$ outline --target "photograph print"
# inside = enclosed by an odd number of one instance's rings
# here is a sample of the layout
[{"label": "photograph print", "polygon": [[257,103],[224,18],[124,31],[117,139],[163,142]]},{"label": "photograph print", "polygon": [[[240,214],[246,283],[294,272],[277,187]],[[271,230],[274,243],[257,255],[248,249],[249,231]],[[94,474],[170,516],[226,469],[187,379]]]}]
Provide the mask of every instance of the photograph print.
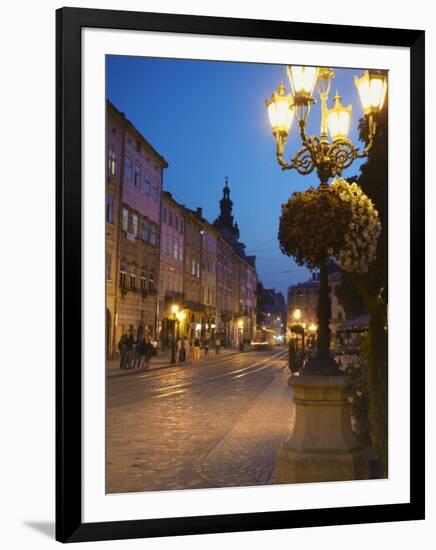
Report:
[{"label": "photograph print", "polygon": [[344,68],[287,65],[107,55],[106,64],[106,494],[378,479],[388,478],[388,72],[369,67]]}]

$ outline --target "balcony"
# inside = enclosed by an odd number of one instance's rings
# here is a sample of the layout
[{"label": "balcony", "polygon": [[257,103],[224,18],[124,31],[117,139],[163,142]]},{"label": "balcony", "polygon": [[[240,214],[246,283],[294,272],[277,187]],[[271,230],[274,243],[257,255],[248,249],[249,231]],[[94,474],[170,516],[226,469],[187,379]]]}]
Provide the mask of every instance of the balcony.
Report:
[{"label": "balcony", "polygon": [[174,292],[167,291],[165,294],[165,302],[170,303],[174,303],[183,304],[184,300],[184,294],[180,292],[178,292],[172,291]]},{"label": "balcony", "polygon": [[203,312],[205,308],[200,302],[192,301],[185,301],[184,303],[184,307],[189,310],[192,311]]}]

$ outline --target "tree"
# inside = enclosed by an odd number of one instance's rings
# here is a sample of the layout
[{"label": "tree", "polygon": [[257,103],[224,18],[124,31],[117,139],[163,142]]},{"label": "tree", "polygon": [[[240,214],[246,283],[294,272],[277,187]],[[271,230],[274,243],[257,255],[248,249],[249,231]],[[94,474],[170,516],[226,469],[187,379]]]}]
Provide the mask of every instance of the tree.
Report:
[{"label": "tree", "polygon": [[[388,245],[388,132],[387,107],[378,116],[378,126],[373,147],[366,162],[362,166],[357,182],[367,196],[371,198],[377,208],[382,228],[378,241],[376,257],[367,274],[361,275],[346,274],[341,287],[337,289],[337,296],[347,315],[352,317],[363,308],[369,313],[370,317],[365,355],[367,360],[366,379],[369,398],[369,418],[371,438],[384,473],[387,477],[388,471],[388,350],[387,323]],[[361,119],[359,126],[360,140],[365,141],[368,134],[368,125],[366,119]]]}]

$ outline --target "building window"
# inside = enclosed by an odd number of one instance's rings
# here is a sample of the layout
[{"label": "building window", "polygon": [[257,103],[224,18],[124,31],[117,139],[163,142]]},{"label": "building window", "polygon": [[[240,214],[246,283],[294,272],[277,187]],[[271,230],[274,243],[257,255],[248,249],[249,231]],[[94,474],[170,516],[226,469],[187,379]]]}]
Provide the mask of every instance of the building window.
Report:
[{"label": "building window", "polygon": [[124,264],[121,264],[120,267],[120,287],[125,287],[126,285],[126,268]]},{"label": "building window", "polygon": [[175,240],[174,245],[174,258],[177,259],[178,259],[178,244]]},{"label": "building window", "polygon": [[108,281],[112,280],[111,277],[112,259],[112,257],[110,253],[106,252],[106,278]]},{"label": "building window", "polygon": [[128,157],[126,157],[125,162],[125,178],[129,181],[131,181],[132,177],[132,160]]},{"label": "building window", "polygon": [[142,290],[146,290],[147,284],[147,280],[146,271],[142,270],[141,272],[140,285]]},{"label": "building window", "polygon": [[172,210],[171,212],[170,210],[168,214],[169,220],[169,222],[168,222],[171,227],[173,224]]},{"label": "building window", "polygon": [[178,217],[175,213],[175,229],[178,230]]},{"label": "building window", "polygon": [[133,289],[137,288],[136,287],[136,272],[134,267],[131,268],[130,277],[130,287]]},{"label": "building window", "polygon": [[183,217],[180,221],[180,231],[183,235],[184,231],[184,222]]},{"label": "building window", "polygon": [[128,228],[128,210],[125,208],[123,208],[122,215],[122,230],[127,232]]},{"label": "building window", "polygon": [[106,221],[110,223],[113,223],[113,195],[111,194],[107,194],[106,203]]},{"label": "building window", "polygon": [[112,145],[110,147],[109,145],[108,158],[108,171],[110,176],[115,176],[116,172],[116,154],[114,149]]},{"label": "building window", "polygon": [[195,277],[196,271],[196,264],[194,258],[192,261],[192,275],[194,275]]},{"label": "building window", "polygon": [[136,188],[140,188],[141,186],[141,170],[139,165],[135,165],[134,172],[134,184]]},{"label": "building window", "polygon": [[148,242],[150,237],[149,232],[149,224],[147,220],[144,220],[143,227],[143,233],[142,237],[144,241]]},{"label": "building window", "polygon": [[158,202],[158,198],[159,194],[158,191],[158,187],[155,183],[155,185],[153,185],[153,190],[152,197],[154,202]]},{"label": "building window", "polygon": [[151,183],[150,178],[146,173],[144,176],[144,190],[146,194],[150,196],[151,194]]},{"label": "building window", "polygon": [[151,232],[150,239],[150,243],[152,246],[156,246],[157,242],[157,226],[155,225],[151,225]]},{"label": "building window", "polygon": [[132,234],[136,236],[135,237],[138,235],[138,216],[135,214],[133,214],[132,219]]},{"label": "building window", "polygon": [[150,291],[154,291],[155,287],[155,274],[151,271],[150,270],[149,277],[149,289]]},{"label": "building window", "polygon": [[197,276],[199,279],[200,275],[200,264],[201,263],[197,262]]},{"label": "building window", "polygon": [[183,249],[181,244],[179,244],[179,261],[182,262],[183,260]]},{"label": "building window", "polygon": [[167,245],[167,255],[170,256],[172,255],[172,240],[171,236],[168,236]]}]

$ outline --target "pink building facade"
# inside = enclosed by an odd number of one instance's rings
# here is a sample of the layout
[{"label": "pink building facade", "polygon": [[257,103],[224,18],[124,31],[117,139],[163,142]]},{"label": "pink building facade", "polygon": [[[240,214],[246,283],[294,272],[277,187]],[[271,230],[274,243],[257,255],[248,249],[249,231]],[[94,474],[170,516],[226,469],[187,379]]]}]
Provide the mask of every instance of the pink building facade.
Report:
[{"label": "pink building facade", "polygon": [[171,309],[172,305],[176,305],[182,310],[184,306],[184,245],[185,223],[185,211],[183,206],[177,203],[169,192],[164,192],[161,213],[160,231],[161,229],[160,254],[159,299],[159,332],[163,346],[169,345],[173,336],[174,326],[174,315]]},{"label": "pink building facade", "polygon": [[[113,336],[112,349],[116,350],[117,343],[123,334],[130,334],[135,338],[150,338],[156,336],[158,305],[158,295],[157,290],[159,271],[159,255],[160,215],[162,196],[163,171],[168,166],[165,160],[149,143],[127,119],[109,101],[107,105],[108,167],[110,171],[111,155],[115,154],[117,159],[119,208],[116,223],[116,294],[113,307]],[[115,120],[118,125],[112,125]]]}]

